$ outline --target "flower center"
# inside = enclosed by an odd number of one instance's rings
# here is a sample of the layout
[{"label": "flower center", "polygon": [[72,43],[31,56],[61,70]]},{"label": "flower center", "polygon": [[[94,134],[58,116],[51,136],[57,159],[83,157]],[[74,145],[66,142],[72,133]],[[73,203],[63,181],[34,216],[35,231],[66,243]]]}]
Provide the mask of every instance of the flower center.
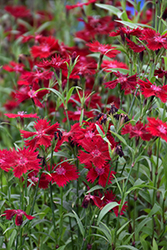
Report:
[{"label": "flower center", "polygon": [[160,37],[156,37],[154,38],[155,42],[157,42],[161,43],[165,42],[165,38],[163,38],[159,36]]},{"label": "flower center", "polygon": [[158,126],[158,130],[162,133],[165,134],[166,132],[166,128],[162,125]]},{"label": "flower center", "polygon": [[87,131],[85,135],[85,138],[93,138],[94,134],[93,132],[89,131]]},{"label": "flower center", "polygon": [[101,168],[95,168],[95,172],[96,171],[98,175],[102,175],[104,172],[104,168],[99,169]]},{"label": "flower center", "polygon": [[49,47],[50,46],[46,45],[42,47],[41,50],[43,52],[49,52]]},{"label": "flower center", "polygon": [[119,83],[122,83],[127,81],[127,78],[125,77],[120,77],[117,79]]},{"label": "flower center", "polygon": [[151,85],[151,89],[153,89],[155,91],[160,91],[162,89],[160,87],[153,85]]},{"label": "flower center", "polygon": [[27,163],[27,159],[23,157],[21,157],[21,158],[17,160],[18,165],[25,165]]},{"label": "flower center", "polygon": [[37,92],[36,94],[34,90],[30,90],[28,93],[29,97],[32,98],[36,97],[37,96]]},{"label": "flower center", "polygon": [[95,159],[95,157],[99,157],[101,154],[101,152],[97,149],[95,149],[95,150],[91,152],[92,155]]},{"label": "flower center", "polygon": [[60,167],[56,169],[56,173],[59,175],[65,175],[66,171],[64,168],[65,167],[60,166]]}]

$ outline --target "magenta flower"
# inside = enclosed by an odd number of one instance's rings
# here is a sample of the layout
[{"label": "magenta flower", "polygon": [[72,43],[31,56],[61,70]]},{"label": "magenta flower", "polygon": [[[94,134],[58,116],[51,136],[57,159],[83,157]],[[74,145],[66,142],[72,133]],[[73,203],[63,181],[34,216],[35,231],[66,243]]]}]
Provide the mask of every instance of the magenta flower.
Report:
[{"label": "magenta flower", "polygon": [[31,220],[35,218],[36,217],[30,216],[32,215],[27,215],[26,212],[22,211],[24,210],[17,209],[19,210],[12,209],[10,210],[5,210],[4,212],[5,214],[0,215],[2,216],[6,216],[7,221],[8,220],[11,220],[12,219],[14,215],[16,215],[15,222],[15,223],[17,226],[21,226],[23,222],[23,217],[21,216],[25,215],[28,220]]}]

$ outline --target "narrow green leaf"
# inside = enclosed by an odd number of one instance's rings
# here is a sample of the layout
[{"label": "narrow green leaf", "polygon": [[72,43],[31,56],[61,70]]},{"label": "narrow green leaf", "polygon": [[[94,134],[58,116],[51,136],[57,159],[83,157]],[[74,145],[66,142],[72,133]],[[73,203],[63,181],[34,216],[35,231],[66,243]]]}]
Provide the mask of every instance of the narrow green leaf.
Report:
[{"label": "narrow green leaf", "polygon": [[97,7],[107,10],[118,17],[119,18],[121,18],[121,16],[123,12],[122,12],[117,8],[113,6],[105,4],[95,4]]},{"label": "narrow green leaf", "polygon": [[74,217],[76,220],[81,233],[84,238],[84,228],[82,223],[80,219],[74,210],[72,210],[73,214],[72,213],[68,213],[67,216]]},{"label": "narrow green leaf", "polygon": [[97,185],[91,188],[91,189],[86,192],[89,193],[90,193],[96,190],[103,189],[105,188],[101,187],[103,186]]},{"label": "narrow green leaf", "polygon": [[132,246],[127,245],[124,245],[116,247],[116,250],[119,249],[126,249],[133,250],[137,250],[139,249]]},{"label": "narrow green leaf", "polygon": [[156,242],[155,238],[153,238],[153,243],[152,250],[158,250],[158,246]]},{"label": "narrow green leaf", "polygon": [[53,21],[47,21],[49,22],[45,22],[36,30],[36,34],[40,33],[44,30],[48,28],[53,25],[55,25],[55,22]]},{"label": "narrow green leaf", "polygon": [[120,205],[116,202],[111,202],[107,204],[100,212],[97,222],[97,224],[99,224],[105,215],[112,209],[117,206],[118,206]]},{"label": "narrow green leaf", "polygon": [[9,250],[12,249],[12,245],[15,239],[17,234],[17,230],[15,229],[14,229],[10,237],[8,245],[7,245]]},{"label": "narrow green leaf", "polygon": [[70,88],[67,94],[66,98],[66,102],[68,102],[74,90],[74,89],[78,88],[76,89],[83,89],[78,86],[74,86]]}]

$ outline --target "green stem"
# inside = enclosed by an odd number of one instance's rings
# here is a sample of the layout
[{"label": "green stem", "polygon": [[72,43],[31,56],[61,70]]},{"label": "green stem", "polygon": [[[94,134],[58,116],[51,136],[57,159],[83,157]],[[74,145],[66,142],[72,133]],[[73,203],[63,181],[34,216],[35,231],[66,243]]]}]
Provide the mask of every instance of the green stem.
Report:
[{"label": "green stem", "polygon": [[50,184],[50,200],[51,204],[52,216],[52,220],[54,228],[55,238],[57,236],[57,232],[55,224],[54,209],[53,197],[52,190],[52,183],[50,182],[49,186]]},{"label": "green stem", "polygon": [[60,211],[59,209],[60,213],[60,223],[59,230],[60,234],[59,239],[59,245],[60,245],[63,229],[63,189],[61,186],[60,189],[61,202]]}]

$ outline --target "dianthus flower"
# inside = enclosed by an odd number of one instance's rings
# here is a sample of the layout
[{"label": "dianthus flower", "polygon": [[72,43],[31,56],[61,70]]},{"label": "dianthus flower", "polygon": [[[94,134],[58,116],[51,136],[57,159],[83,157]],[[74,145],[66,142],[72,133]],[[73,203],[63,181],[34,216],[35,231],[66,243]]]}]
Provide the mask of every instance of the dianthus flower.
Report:
[{"label": "dianthus flower", "polygon": [[145,46],[141,44],[137,44],[130,40],[131,39],[126,38],[126,40],[128,45],[134,52],[139,53],[145,50]]},{"label": "dianthus flower", "polygon": [[26,6],[21,5],[19,6],[6,6],[5,9],[6,11],[10,13],[10,14],[16,18],[20,18],[29,17],[30,15],[30,10],[25,7]]},{"label": "dianthus flower", "polygon": [[23,111],[20,111],[16,114],[9,113],[7,114],[3,114],[9,118],[19,118],[17,117],[22,118],[39,118],[37,115],[37,113],[34,114],[30,113],[32,114],[27,114],[27,113]]},{"label": "dianthus flower", "polygon": [[[89,182],[94,183],[98,178],[98,184],[104,187],[108,184],[109,184],[113,183],[111,181],[113,178],[113,174],[117,174],[113,171],[110,171],[110,166],[109,164],[105,164],[102,168],[94,167],[91,163],[87,163],[89,164],[86,164],[86,168],[89,170],[86,177]],[[109,175],[110,172],[110,177]],[[108,183],[107,181],[108,179]]]},{"label": "dianthus flower", "polygon": [[8,63],[10,64],[8,65],[3,65],[3,69],[9,72],[13,72],[20,73],[24,72],[24,66],[25,68],[24,64],[20,63],[17,63],[12,61]]},{"label": "dianthus flower", "polygon": [[30,216],[32,215],[27,215],[26,212],[22,211],[24,210],[16,209],[18,210],[12,209],[8,209],[10,210],[5,210],[4,212],[5,214],[0,215],[2,216],[6,216],[7,221],[8,220],[11,220],[12,219],[14,215],[16,215],[15,222],[15,223],[17,226],[21,226],[23,222],[23,215],[26,216],[27,219],[30,220],[34,219],[36,217]]},{"label": "dianthus flower", "polygon": [[14,169],[13,170],[15,177],[16,177],[20,178],[23,174],[28,172],[30,170],[35,170],[39,171],[40,167],[40,159],[37,158],[38,154],[38,152],[33,152],[35,151],[28,148],[24,148],[22,149],[18,149],[18,151],[17,151],[13,149],[10,154],[8,154],[9,159],[10,163],[9,166]]},{"label": "dianthus flower", "polygon": [[95,52],[100,52],[102,54],[107,56],[111,58],[116,56],[119,52],[120,53],[117,49],[116,51],[116,47],[112,47],[111,45],[107,44],[101,44],[97,41],[92,42],[94,43],[88,43],[86,44],[89,48],[90,51]]},{"label": "dianthus flower", "polygon": [[123,135],[128,133],[130,134],[130,138],[136,137],[137,141],[139,138],[139,136],[142,140],[147,141],[149,141],[151,139],[152,135],[148,132],[147,127],[147,125],[145,125],[139,121],[134,125],[136,126],[132,126],[132,124],[131,123],[125,124],[126,125],[122,128],[121,133],[122,135],[123,133]]},{"label": "dianthus flower", "polygon": [[66,9],[70,10],[71,9],[77,8],[78,7],[83,8],[81,7],[86,6],[92,3],[94,3],[98,0],[89,0],[85,3],[79,3],[72,5],[66,5]]},{"label": "dianthus flower", "polygon": [[[78,177],[77,169],[76,166],[72,165],[67,162],[63,162],[57,166],[53,173],[50,174],[50,176],[48,176],[48,179],[52,181],[53,184],[54,182],[60,187],[65,185],[72,180],[76,180]],[[57,165],[53,166],[54,167]]]},{"label": "dianthus flower", "polygon": [[157,86],[149,81],[150,80],[146,79],[146,82],[142,80],[139,79],[138,84],[140,85],[142,94],[147,98],[151,96],[155,96],[159,98],[160,98],[160,99],[164,104],[167,100],[167,85],[159,86]]},{"label": "dianthus flower", "polygon": [[[107,191],[105,192],[107,193],[103,194],[99,192],[98,191],[98,195],[95,195],[91,197],[95,205],[101,209],[102,209],[109,203],[113,202],[117,202],[119,205],[121,201],[117,201],[113,193],[111,192],[113,191]],[[114,212],[116,216],[117,218],[118,216],[119,207],[117,206],[112,209]],[[121,210],[120,215],[123,215],[123,213],[126,209],[127,207],[125,203],[124,204]]]},{"label": "dianthus flower", "polygon": [[79,150],[79,154],[78,158],[81,164],[93,163],[95,167],[102,168],[110,159],[109,153],[108,150],[108,145],[100,136],[96,136],[91,139],[85,139],[83,143],[82,142],[82,147],[84,148],[86,152],[84,152],[81,150]]},{"label": "dianthus flower", "polygon": [[39,42],[40,42],[40,45],[36,46],[36,45],[31,48],[31,52],[34,58],[40,57],[41,58],[46,58],[50,56],[57,51],[59,51],[60,47],[58,43],[58,39],[57,41],[54,37],[42,37]]},{"label": "dianthus flower", "polygon": [[140,38],[141,40],[145,40],[147,43],[147,47],[151,50],[157,50],[163,48],[167,49],[167,34],[163,35],[159,35],[161,34],[152,29],[146,28],[148,29],[143,30],[142,34]]},{"label": "dianthus flower", "polygon": [[28,99],[32,99],[32,100],[36,106],[40,107],[41,109],[43,106],[43,105],[40,101],[39,99],[43,99],[41,98],[48,93],[48,90],[43,90],[36,92],[39,88],[40,88],[38,84],[34,82],[32,88],[31,88],[28,86],[23,86],[18,90],[17,90],[15,94],[17,99],[18,99],[18,103],[20,103]]},{"label": "dianthus flower", "polygon": [[146,125],[148,125],[147,129],[150,133],[151,134],[154,136],[161,137],[163,139],[167,142],[167,124],[159,119],[158,118],[156,119],[152,117],[151,118],[147,118],[147,119],[149,123]]},{"label": "dianthus flower", "polygon": [[29,146],[31,149],[36,148],[37,148],[43,145],[43,146],[47,147],[51,146],[51,142],[54,136],[55,132],[57,132],[59,125],[60,124],[56,123],[55,124],[50,126],[50,121],[48,121],[45,119],[40,119],[36,122],[35,123],[34,127],[36,131],[37,132],[32,132],[21,130],[20,131],[20,132],[24,138],[35,137],[31,140],[26,140],[26,146]]},{"label": "dianthus flower", "polygon": [[121,68],[128,69],[127,65],[125,63],[117,61],[118,60],[103,60],[102,65],[101,63],[101,68],[106,72],[110,72],[113,70],[111,69],[117,68]]},{"label": "dianthus flower", "polygon": [[121,85],[121,90],[125,90],[125,94],[129,94],[130,92],[136,88],[137,83],[136,78],[136,74],[131,76],[127,75],[129,74],[124,75],[118,72],[116,73],[114,73],[118,78],[115,80],[104,83],[105,87],[108,88],[112,89],[116,87],[119,82]]}]

